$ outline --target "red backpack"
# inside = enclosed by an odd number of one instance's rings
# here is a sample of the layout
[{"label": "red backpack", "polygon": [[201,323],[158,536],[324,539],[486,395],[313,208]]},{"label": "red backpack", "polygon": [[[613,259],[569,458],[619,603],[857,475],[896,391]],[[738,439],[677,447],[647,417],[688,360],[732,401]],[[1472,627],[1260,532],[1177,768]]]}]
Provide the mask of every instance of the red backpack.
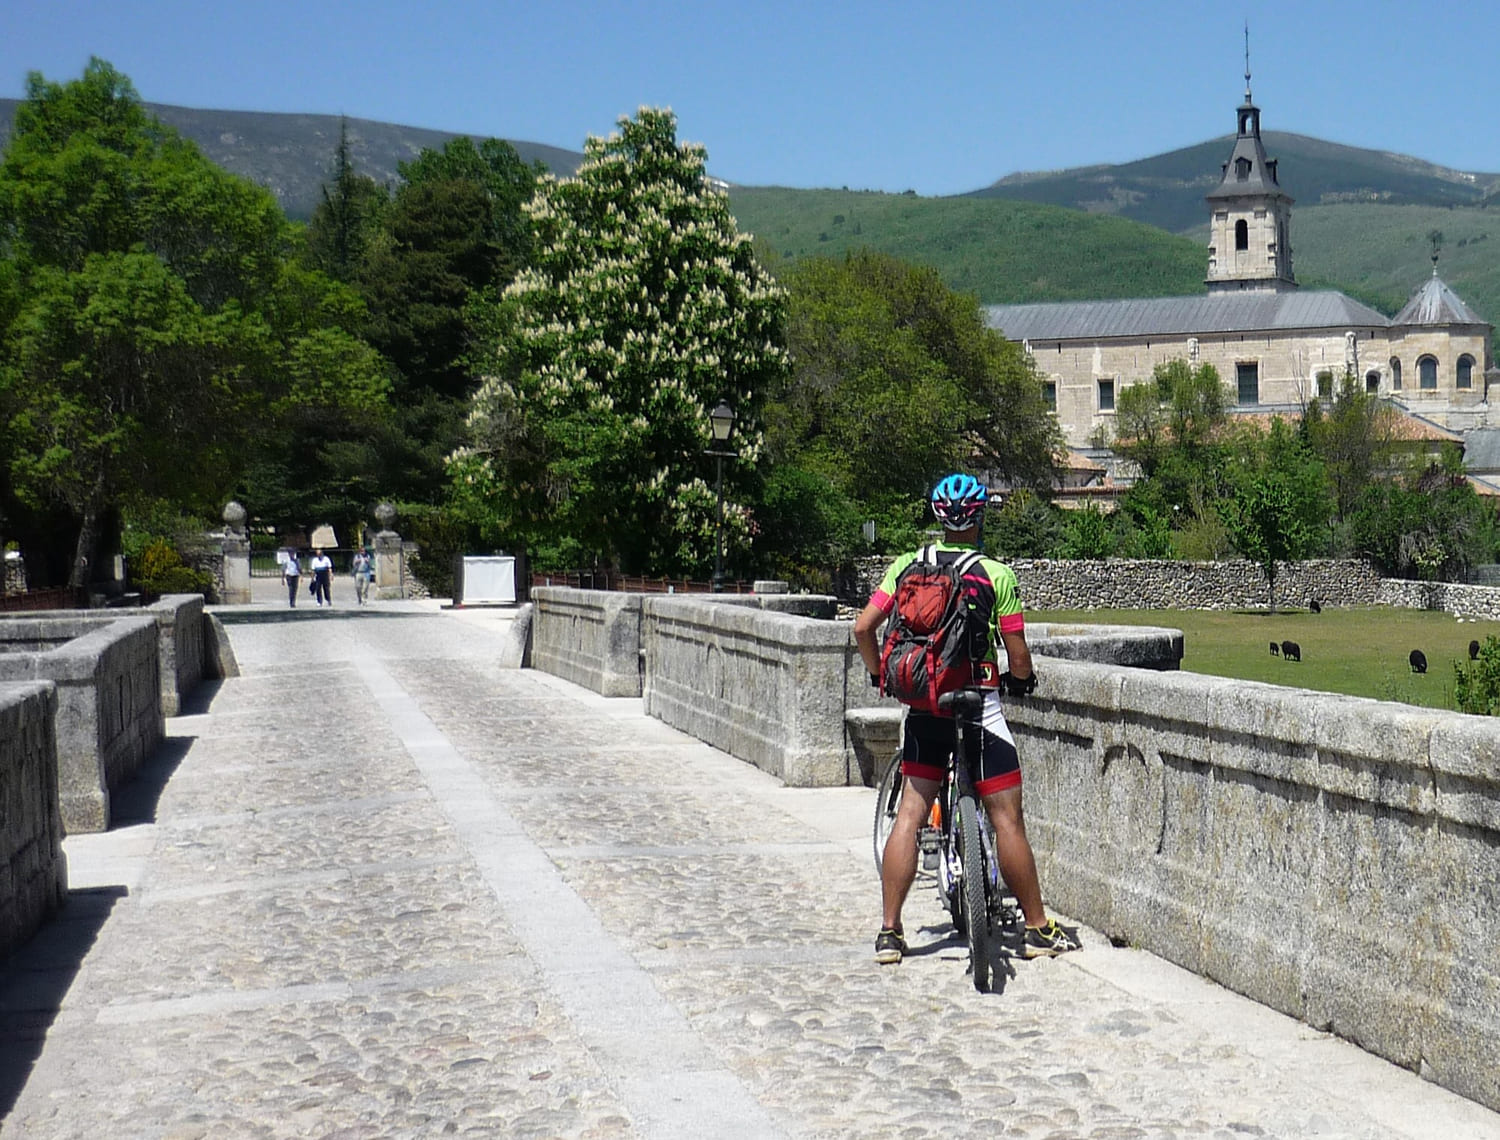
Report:
[{"label": "red backpack", "polygon": [[895,606],[881,653],[881,692],[921,711],[938,712],[938,696],[973,684],[973,660],[982,656],[988,631],[981,626],[982,616],[970,610],[969,592],[962,581],[966,572],[979,562],[981,556],[972,550],[942,561],[936,547],[928,546],[919,551],[916,559],[898,576],[894,592]]}]

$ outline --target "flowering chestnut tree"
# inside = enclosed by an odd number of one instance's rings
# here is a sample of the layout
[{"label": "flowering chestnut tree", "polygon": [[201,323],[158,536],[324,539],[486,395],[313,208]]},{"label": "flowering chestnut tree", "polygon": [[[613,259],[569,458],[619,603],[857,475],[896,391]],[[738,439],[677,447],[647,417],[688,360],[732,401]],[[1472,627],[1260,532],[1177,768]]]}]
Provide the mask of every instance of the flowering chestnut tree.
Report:
[{"label": "flowering chestnut tree", "polygon": [[543,178],[526,210],[533,229],[532,260],[497,300],[478,303],[469,312],[481,378],[468,418],[469,442],[449,459],[458,501],[488,535],[558,562],[597,558],[627,572],[703,573],[714,561],[716,497],[709,412],[723,399],[736,411],[735,435],[724,460],[726,545],[732,550],[746,540],[752,523],[733,491],[759,457],[761,396],[786,374],[783,294],[752,255],[750,237],[737,231],[726,193],[706,177],[704,147],[676,142],[676,117],[668,110],[643,108],[606,139],[589,137],[575,178]]}]

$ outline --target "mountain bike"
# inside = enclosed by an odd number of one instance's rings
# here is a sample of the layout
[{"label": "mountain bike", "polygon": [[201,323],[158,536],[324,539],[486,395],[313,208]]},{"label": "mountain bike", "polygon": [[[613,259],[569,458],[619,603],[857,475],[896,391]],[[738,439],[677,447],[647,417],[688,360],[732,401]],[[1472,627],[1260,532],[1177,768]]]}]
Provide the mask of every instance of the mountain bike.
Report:
[{"label": "mountain bike", "polygon": [[[938,707],[954,712],[955,738],[954,761],[948,765],[928,821],[919,831],[920,871],[936,874],[939,897],[951,917],[954,926],[967,940],[975,989],[984,994],[991,988],[991,940],[997,936],[1013,941],[1021,928],[1021,914],[1000,873],[993,829],[974,787],[973,766],[978,755],[978,740],[971,754],[965,740],[972,720],[975,733],[984,691],[967,689],[941,696]],[[877,788],[873,841],[876,869],[881,870],[885,846],[896,818],[904,786],[898,749]]]}]

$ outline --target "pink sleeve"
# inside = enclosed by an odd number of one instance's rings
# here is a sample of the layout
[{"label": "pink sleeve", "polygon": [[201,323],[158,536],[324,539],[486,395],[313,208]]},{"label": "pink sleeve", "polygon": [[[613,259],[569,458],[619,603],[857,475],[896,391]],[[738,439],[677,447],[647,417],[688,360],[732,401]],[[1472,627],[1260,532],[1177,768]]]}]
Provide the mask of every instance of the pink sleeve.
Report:
[{"label": "pink sleeve", "polygon": [[875,606],[884,613],[889,614],[893,607],[894,601],[892,596],[881,589],[877,588],[870,597],[869,604]]},{"label": "pink sleeve", "polygon": [[999,620],[999,626],[1002,633],[1023,632],[1025,623],[1023,613],[1018,613],[1002,615]]}]

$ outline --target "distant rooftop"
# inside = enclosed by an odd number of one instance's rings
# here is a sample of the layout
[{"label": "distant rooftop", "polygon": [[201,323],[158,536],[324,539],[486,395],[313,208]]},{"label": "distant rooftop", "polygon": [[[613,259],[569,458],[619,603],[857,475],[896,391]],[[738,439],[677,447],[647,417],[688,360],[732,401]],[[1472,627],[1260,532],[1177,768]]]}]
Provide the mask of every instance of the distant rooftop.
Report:
[{"label": "distant rooftop", "polygon": [[1392,322],[1377,311],[1337,291],[1274,292],[1267,290],[1163,298],[1001,305],[986,306],[986,322],[1012,340],[1040,341],[1124,337],[1176,336],[1310,329],[1388,328]]},{"label": "distant rooftop", "polygon": [[1464,324],[1483,325],[1488,323],[1471,310],[1455,292],[1440,279],[1434,266],[1433,274],[1413,296],[1392,321],[1392,325],[1433,325]]}]

